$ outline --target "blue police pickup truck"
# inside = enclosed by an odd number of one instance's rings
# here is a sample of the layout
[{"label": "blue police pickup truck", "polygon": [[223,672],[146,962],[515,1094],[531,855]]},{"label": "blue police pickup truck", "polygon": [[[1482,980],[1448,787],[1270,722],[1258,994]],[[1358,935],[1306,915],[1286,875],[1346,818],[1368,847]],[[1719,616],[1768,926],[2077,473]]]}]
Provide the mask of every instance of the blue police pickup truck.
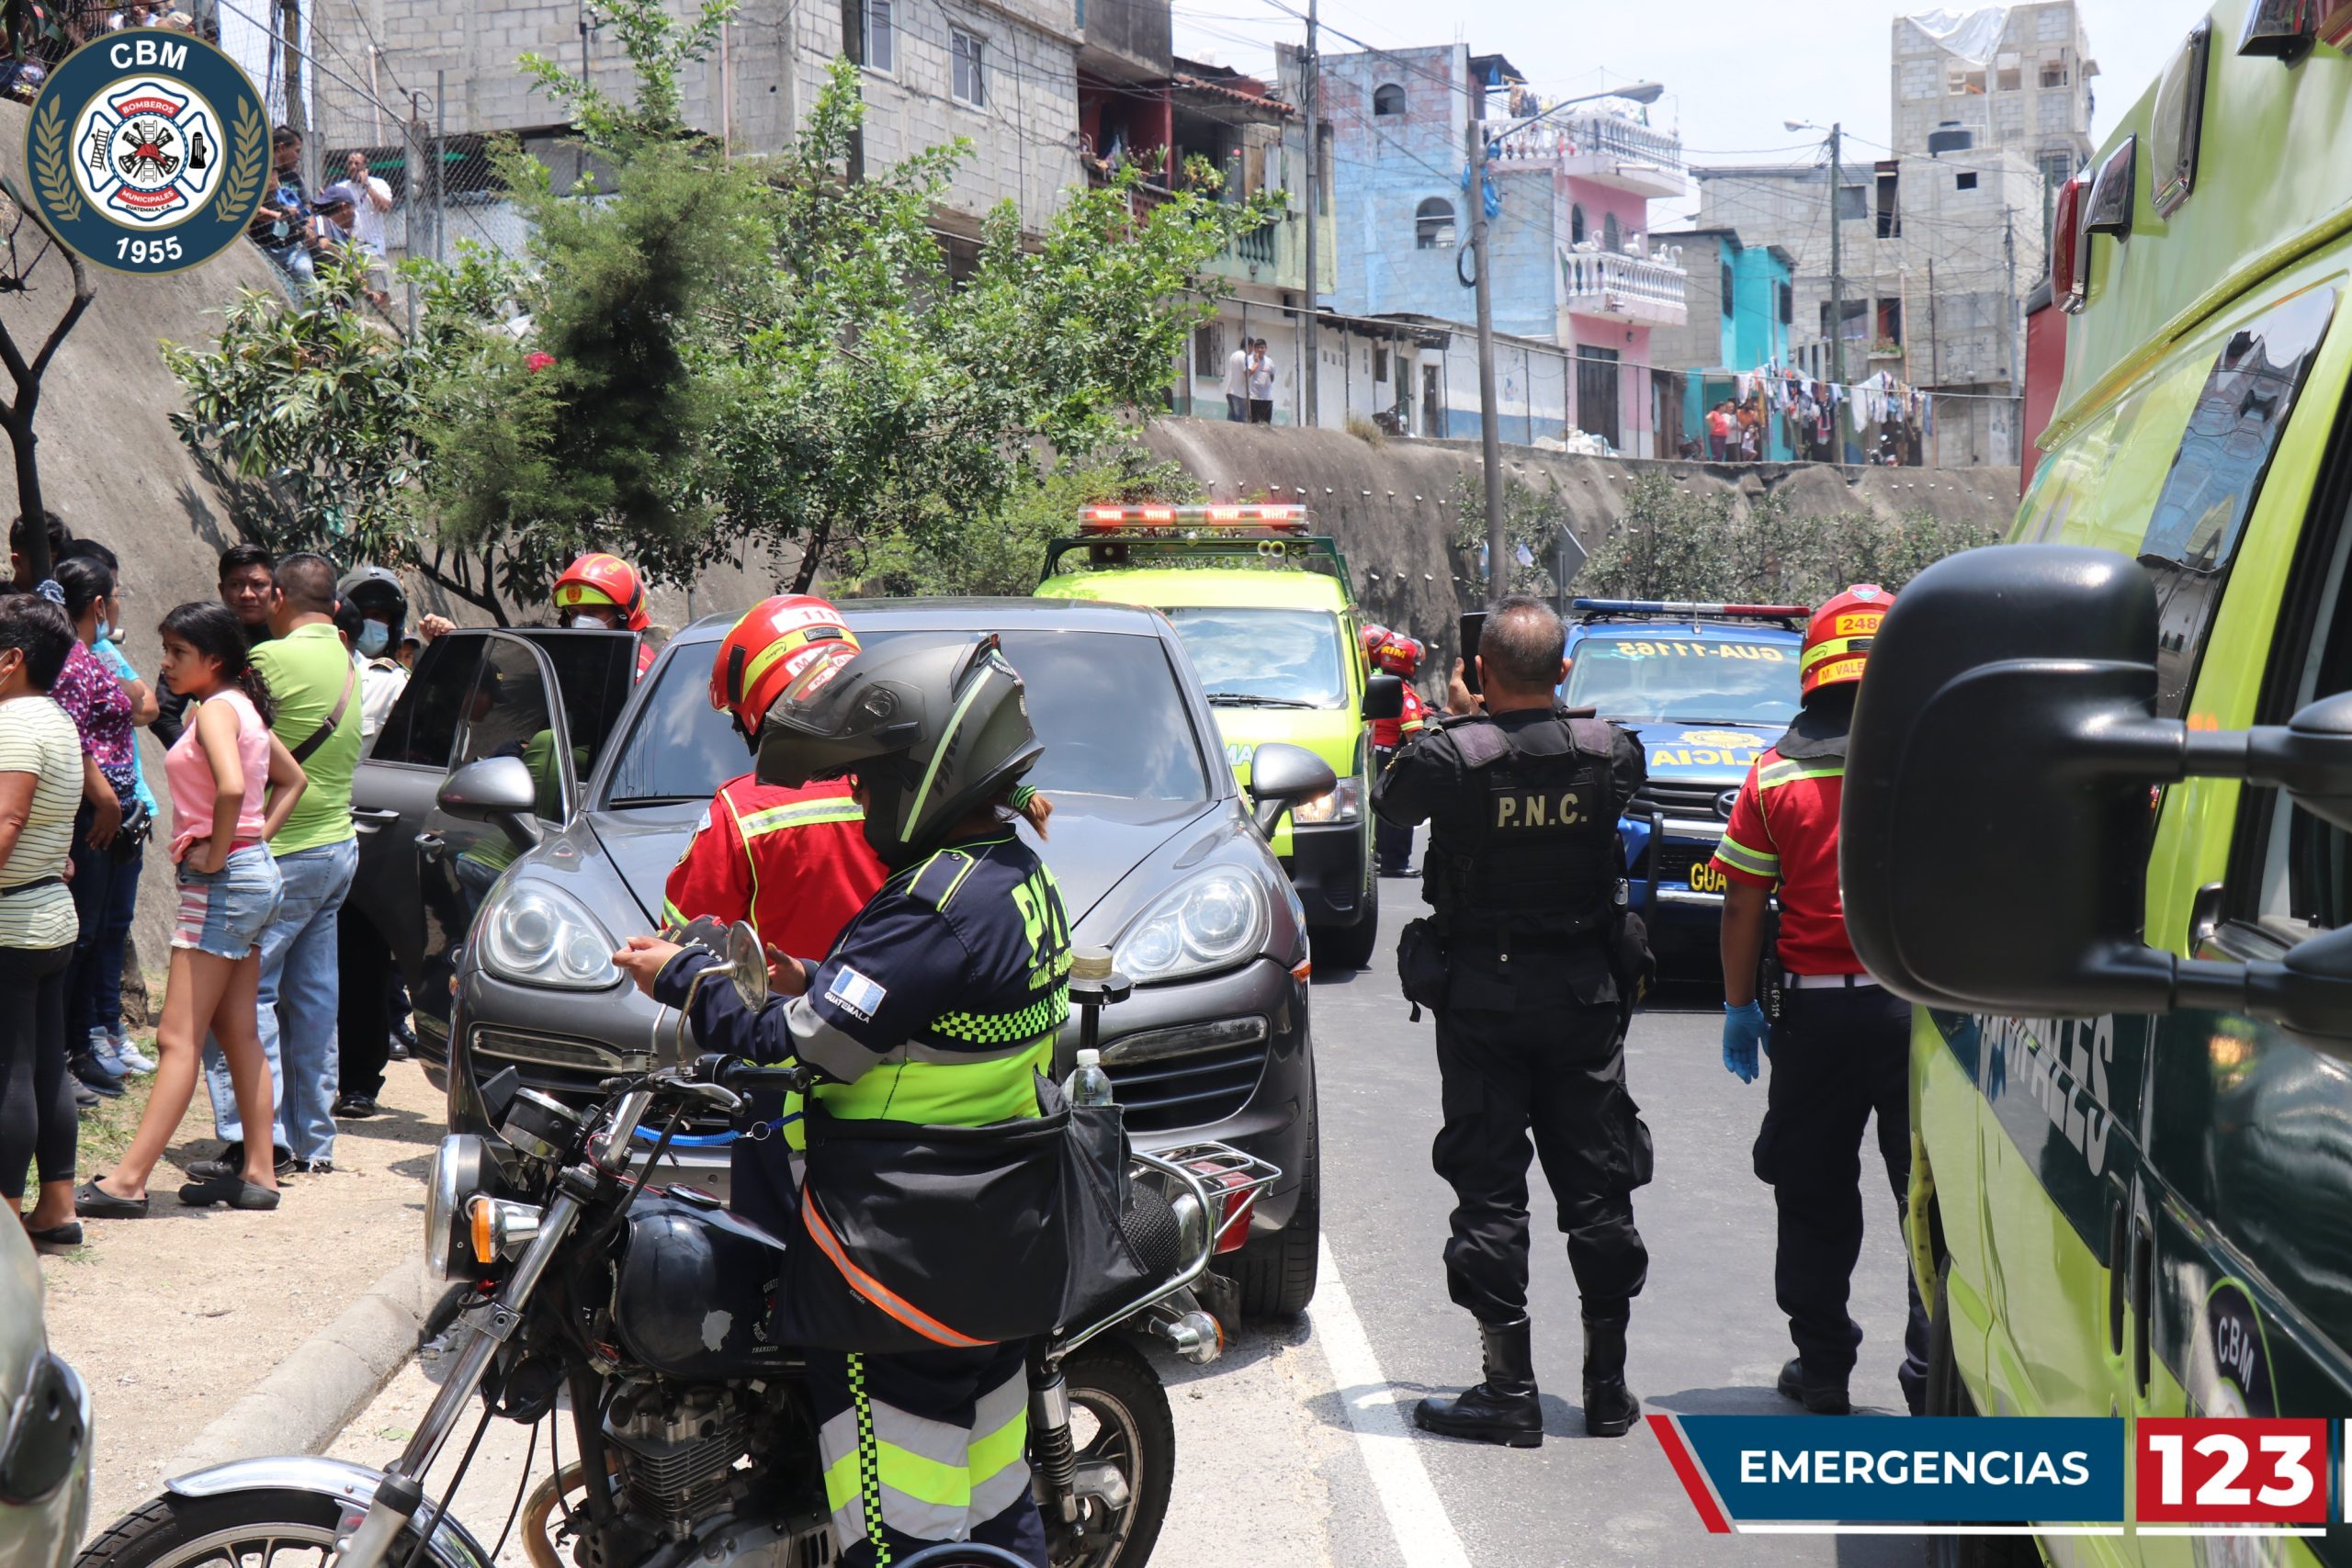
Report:
[{"label": "blue police pickup truck", "polygon": [[1749,767],[1799,710],[1800,648],[1807,607],[1578,598],[1571,610],[1567,647],[1570,669],[1560,696],[1569,707],[1588,707],[1634,730],[1645,746],[1649,781],[1620,818],[1634,908],[1643,915],[1662,963],[1713,964],[1724,882],[1709,863]]}]

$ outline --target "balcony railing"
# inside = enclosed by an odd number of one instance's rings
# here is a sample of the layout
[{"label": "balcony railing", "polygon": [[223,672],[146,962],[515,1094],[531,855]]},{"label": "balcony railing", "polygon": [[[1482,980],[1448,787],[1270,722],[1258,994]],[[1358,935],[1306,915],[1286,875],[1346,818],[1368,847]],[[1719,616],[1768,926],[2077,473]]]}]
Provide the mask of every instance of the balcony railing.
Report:
[{"label": "balcony railing", "polygon": [[1657,197],[1681,195],[1686,187],[1682,152],[1678,135],[1648,127],[1619,114],[1589,113],[1555,118],[1529,118],[1503,123],[1497,134],[1498,160],[1507,163],[1555,164],[1563,175],[1591,179],[1634,193]]},{"label": "balcony railing", "polygon": [[1244,263],[1272,267],[1276,260],[1278,223],[1270,222],[1238,234],[1231,248],[1237,259]]},{"label": "balcony railing", "polygon": [[1689,275],[1682,269],[1662,262],[1604,252],[1589,253],[1569,251],[1560,256],[1566,308],[1575,312],[1655,324],[1679,324],[1687,319],[1685,291]]}]

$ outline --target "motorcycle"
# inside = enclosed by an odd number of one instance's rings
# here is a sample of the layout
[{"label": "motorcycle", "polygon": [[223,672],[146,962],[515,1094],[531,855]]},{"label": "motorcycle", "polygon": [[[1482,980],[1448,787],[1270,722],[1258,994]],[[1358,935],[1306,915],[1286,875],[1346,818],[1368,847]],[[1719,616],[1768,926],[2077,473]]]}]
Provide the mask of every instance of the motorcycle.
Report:
[{"label": "motorcycle", "polygon": [[[807,1091],[811,1072],[687,1055],[684,1013],[659,1066],[602,1085],[603,1100],[583,1112],[518,1083],[511,1067],[482,1086],[500,1139],[457,1134],[443,1139],[432,1165],[424,1222],[426,1267],[453,1285],[426,1333],[447,1343],[446,1380],[413,1438],[384,1472],[321,1457],[247,1459],[180,1478],[96,1539],[76,1568],[490,1568],[506,1536],[489,1551],[447,1510],[493,1416],[550,1428],[552,1472],[508,1516],[533,1568],[826,1568],[838,1558],[802,1351],[767,1338],[767,1298],[785,1245],[697,1189],[647,1179],[690,1116],[716,1110],[745,1122],[753,1094]],[[1240,1245],[1257,1195],[1281,1177],[1276,1168],[1220,1144],[1202,1143],[1132,1158],[1124,1229],[1153,1282],[1131,1299],[1035,1342],[1030,1354],[1029,1457],[1053,1568],[1137,1568],[1148,1559],[1168,1506],[1175,1466],[1172,1420],[1164,1387],[1136,1344],[1148,1335],[1197,1364],[1216,1359],[1222,1332],[1195,1295],[1215,1254]],[[766,996],[761,948],[742,927],[707,945],[722,956],[697,981],[722,975],[756,1007]],[[1126,994],[1103,958],[1100,975],[1071,977],[1084,1039],[1092,1043],[1102,1006]],[[920,1553],[927,1568],[971,1568],[1007,1561],[992,1549],[957,1544]],[[428,1475],[479,1397],[483,1408],[453,1469],[428,1492]],[[567,1464],[552,1450],[567,1398],[576,1457]]]}]

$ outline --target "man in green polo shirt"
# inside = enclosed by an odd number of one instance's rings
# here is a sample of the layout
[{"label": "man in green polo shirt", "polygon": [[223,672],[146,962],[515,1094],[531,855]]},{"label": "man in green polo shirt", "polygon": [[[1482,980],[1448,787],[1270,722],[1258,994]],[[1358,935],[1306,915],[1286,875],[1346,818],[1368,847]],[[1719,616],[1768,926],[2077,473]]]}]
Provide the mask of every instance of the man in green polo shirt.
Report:
[{"label": "man in green polo shirt", "polygon": [[[337,918],[356,872],[358,847],[350,816],[351,783],[361,749],[362,706],[356,671],[332,617],[337,608],[335,567],[322,556],[302,552],[277,561],[270,617],[272,638],[253,649],[252,661],[266,680],[277,706],[272,729],[301,764],[310,781],[301,799],[270,844],[285,885],[278,916],[262,933],[258,1028],[277,1089],[277,1141],[291,1148],[295,1170],[331,1171],[335,1125],[330,1111],[339,1084]],[[217,1050],[208,1045],[207,1062],[217,1127],[234,1145],[244,1135]]]}]

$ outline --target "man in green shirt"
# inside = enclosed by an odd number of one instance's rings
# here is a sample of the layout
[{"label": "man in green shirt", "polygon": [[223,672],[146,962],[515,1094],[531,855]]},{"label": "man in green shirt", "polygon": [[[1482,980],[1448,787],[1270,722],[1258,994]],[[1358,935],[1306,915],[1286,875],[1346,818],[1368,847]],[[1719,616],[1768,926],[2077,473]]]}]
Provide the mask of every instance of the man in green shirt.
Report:
[{"label": "man in green shirt", "polygon": [[[261,1041],[272,1066],[277,1111],[277,1141],[291,1148],[295,1170],[331,1171],[335,1125],[331,1114],[339,1077],[337,1022],[339,1008],[338,917],[356,868],[357,846],[350,814],[351,783],[361,749],[362,708],[356,671],[333,619],[337,607],[335,566],[322,556],[303,552],[278,560],[271,603],[271,639],[254,648],[251,660],[267,682],[277,707],[271,728],[303,766],[309,782],[301,799],[270,844],[285,886],[277,917],[263,932],[257,1004]],[[208,1043],[207,1065],[218,1130],[234,1145],[244,1136],[216,1048]]]}]

